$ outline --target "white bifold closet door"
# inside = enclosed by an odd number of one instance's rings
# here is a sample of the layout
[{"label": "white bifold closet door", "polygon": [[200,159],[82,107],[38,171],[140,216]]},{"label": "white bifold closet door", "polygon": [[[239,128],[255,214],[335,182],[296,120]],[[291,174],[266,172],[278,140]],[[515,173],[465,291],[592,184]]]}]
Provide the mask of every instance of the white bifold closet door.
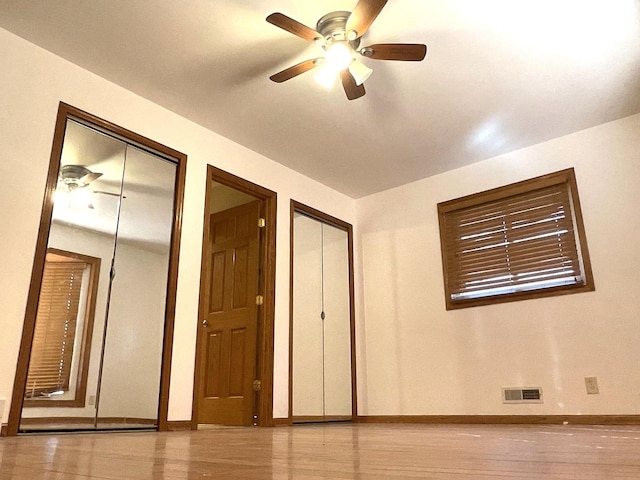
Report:
[{"label": "white bifold closet door", "polygon": [[349,419],[352,414],[351,347],[348,236],[346,231],[296,212],[294,217],[293,298],[292,412],[294,419],[312,421]]}]

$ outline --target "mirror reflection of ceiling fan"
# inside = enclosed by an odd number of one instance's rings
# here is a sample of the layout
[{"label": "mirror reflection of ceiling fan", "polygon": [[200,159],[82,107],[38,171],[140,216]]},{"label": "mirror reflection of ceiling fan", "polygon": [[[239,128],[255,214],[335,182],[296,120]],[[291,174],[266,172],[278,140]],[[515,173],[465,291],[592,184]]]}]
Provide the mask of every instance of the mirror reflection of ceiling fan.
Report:
[{"label": "mirror reflection of ceiling fan", "polygon": [[421,61],[426,56],[427,47],[423,44],[402,44],[394,43],[374,44],[360,49],[360,40],[386,4],[388,0],[359,0],[352,12],[342,11],[331,12],[319,19],[314,30],[281,13],[274,13],[265,18],[268,22],[301,38],[318,43],[325,51],[325,56],[307,60],[275,74],[270,77],[273,82],[281,83],[312,69],[318,68],[315,78],[318,82],[330,88],[339,76],[348,99],[353,100],[365,95],[364,82],[373,71],[357,59],[355,54],[359,53],[362,57],[378,60]]},{"label": "mirror reflection of ceiling fan", "polygon": [[[93,172],[86,167],[81,165],[63,165],[60,169],[58,177],[57,191],[76,196],[81,192],[88,194],[93,193],[119,197],[120,193],[115,193],[95,190],[91,191],[83,190],[104,174]],[[88,198],[83,198],[80,203],[86,203],[86,207],[90,209],[94,209],[94,207]]]},{"label": "mirror reflection of ceiling fan", "polygon": [[71,192],[79,188],[83,188],[99,178],[104,174],[100,173],[95,173],[81,165],[63,165],[60,169],[57,188],[64,191]]}]

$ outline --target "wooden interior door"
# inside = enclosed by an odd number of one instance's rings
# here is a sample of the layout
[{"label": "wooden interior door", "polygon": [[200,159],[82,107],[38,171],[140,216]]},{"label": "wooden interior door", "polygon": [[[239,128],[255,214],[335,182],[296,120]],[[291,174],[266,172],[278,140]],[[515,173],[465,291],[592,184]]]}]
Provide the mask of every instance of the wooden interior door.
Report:
[{"label": "wooden interior door", "polygon": [[261,201],[256,201],[220,212],[209,214],[204,237],[206,244],[201,291],[202,301],[198,339],[200,343],[198,391],[197,424],[252,425],[254,398],[253,384],[256,368],[257,320],[258,316],[256,300],[259,282],[259,247],[260,229],[258,225]]}]

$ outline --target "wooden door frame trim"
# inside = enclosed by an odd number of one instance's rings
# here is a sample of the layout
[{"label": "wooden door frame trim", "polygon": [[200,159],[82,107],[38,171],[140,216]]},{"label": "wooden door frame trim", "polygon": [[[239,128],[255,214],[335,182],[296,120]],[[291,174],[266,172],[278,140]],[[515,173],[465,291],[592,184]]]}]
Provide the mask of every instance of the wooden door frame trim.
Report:
[{"label": "wooden door frame trim", "polygon": [[333,226],[347,232],[348,238],[349,290],[349,300],[351,347],[350,346],[351,358],[352,408],[352,420],[358,419],[357,404],[357,392],[356,345],[355,340],[356,336],[355,325],[354,251],[353,234],[353,225],[295,200],[291,199],[290,204],[290,260],[289,283],[289,393],[288,400],[289,406],[287,422],[293,423],[293,303],[294,261],[293,257],[294,245],[294,214],[297,212],[329,225]]},{"label": "wooden door frame trim", "polygon": [[[205,202],[203,216],[203,221],[207,221],[210,200],[209,189],[210,182],[215,182],[252,196],[262,201],[264,206],[262,214],[265,218],[264,239],[260,246],[260,263],[263,273],[260,277],[259,291],[263,292],[264,302],[259,310],[256,369],[258,379],[262,381],[261,390],[257,393],[255,413],[257,417],[257,426],[270,427],[274,425],[273,412],[274,344],[275,300],[276,231],[277,193],[273,191],[208,164],[205,185]],[[194,382],[192,406],[191,429],[197,429],[199,380],[198,367],[202,355],[200,343],[196,334],[196,349],[194,367]],[[202,289],[202,270],[205,266],[205,240],[206,229],[203,229],[203,242],[202,246],[200,294],[196,329],[204,312]]]},{"label": "wooden door frame trim", "polygon": [[167,431],[167,422],[175,314],[178,270],[186,174],[187,155],[66,103],[60,101],[57,113],[50,159],[31,276],[19,353],[6,432],[8,436],[17,435],[19,427],[32,342],[49,232],[53,210],[53,195],[56,189],[67,119],[72,118],[94,126],[169,157],[177,162],[174,198],[174,206],[168,276],[163,347],[158,410],[158,431]]}]

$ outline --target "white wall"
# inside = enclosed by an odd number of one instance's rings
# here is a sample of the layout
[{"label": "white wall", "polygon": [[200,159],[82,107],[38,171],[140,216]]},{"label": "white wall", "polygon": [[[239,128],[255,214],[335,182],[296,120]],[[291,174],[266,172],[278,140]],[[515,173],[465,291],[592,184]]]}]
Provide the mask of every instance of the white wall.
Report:
[{"label": "white wall", "polygon": [[[177,298],[175,334],[169,409],[169,420],[188,420],[191,415],[192,393],[206,166],[210,164],[278,192],[276,287],[274,416],[286,417],[288,410],[288,343],[289,199],[293,198],[349,222],[354,220],[354,201],[314,181],[216,134],[29,43],[0,28],[0,94],[2,101],[0,112],[0,177],[7,181],[0,191],[0,211],[3,215],[0,230],[0,330],[3,342],[0,352],[0,399],[10,399],[19,345],[58,103],[63,101],[187,154],[188,162]],[[6,422],[8,415],[8,401],[1,419]]]},{"label": "white wall", "polygon": [[[638,210],[640,203],[640,115],[635,115],[368,197],[357,200],[357,258],[361,256],[358,269],[359,414],[372,415],[611,414],[637,414],[640,410],[640,347],[640,249],[635,247],[640,226]],[[445,311],[436,203],[570,167],[575,168],[595,282],[597,291],[593,292],[450,311]],[[542,386],[545,400],[542,405],[503,405],[500,392],[503,386]],[[584,376],[598,376],[600,395],[586,395]],[[625,243],[633,248],[620,249]]]}]

